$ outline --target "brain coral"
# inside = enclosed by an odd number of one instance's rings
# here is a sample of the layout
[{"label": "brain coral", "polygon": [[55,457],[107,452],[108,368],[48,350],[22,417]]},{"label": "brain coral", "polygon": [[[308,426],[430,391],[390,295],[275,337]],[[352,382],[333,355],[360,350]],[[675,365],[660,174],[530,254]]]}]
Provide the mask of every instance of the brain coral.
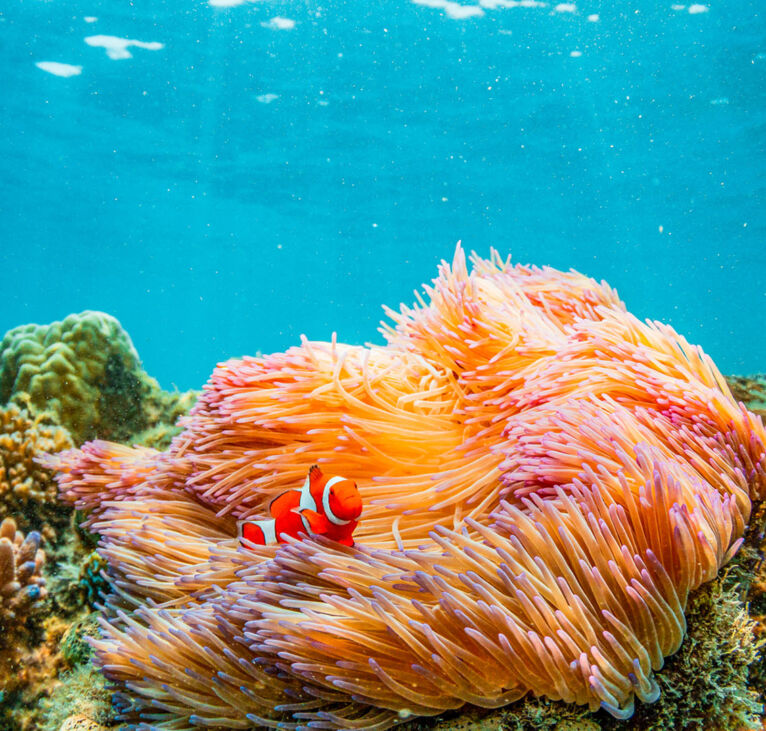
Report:
[{"label": "brain coral", "polygon": [[28,324],[8,331],[0,344],[0,403],[13,402],[25,407],[34,414],[50,412],[56,422],[67,427],[77,443],[97,436],[125,440],[161,421],[173,421],[190,406],[194,394],[173,394],[162,392],[156,381],[145,374],[129,336],[114,317],[100,312],[86,311],[47,325]]},{"label": "brain coral", "polygon": [[[530,694],[606,709],[619,718],[632,714],[635,698],[651,703],[660,693],[654,674],[683,641],[688,592],[714,577],[739,546],[753,500],[766,494],[766,435],[761,420],[736,403],[711,360],[667,326],[634,319],[609,287],[577,274],[475,258],[470,273],[460,249],[415,307],[391,313],[384,346],[361,347],[305,341],[287,352],[221,363],[167,453],[98,441],[46,461],[59,470],[62,495],[89,512],[89,525],[103,536],[99,552],[108,563],[113,592],[95,652],[104,673],[121,687],[123,716],[141,729],[280,727],[386,729],[413,715],[432,715],[467,703],[494,708]],[[301,482],[310,464],[357,479],[365,506],[353,549],[320,538],[249,550],[237,546],[234,519],[262,513],[271,497]]]},{"label": "brain coral", "polygon": [[46,423],[46,414],[34,418],[15,404],[0,409],[0,519],[9,515],[15,515],[22,528],[32,526],[47,533],[49,538],[54,538],[50,531],[66,522],[69,511],[62,511],[58,504],[56,484],[49,471],[37,464],[34,458],[40,453],[63,450],[72,446],[72,440],[64,428]]}]

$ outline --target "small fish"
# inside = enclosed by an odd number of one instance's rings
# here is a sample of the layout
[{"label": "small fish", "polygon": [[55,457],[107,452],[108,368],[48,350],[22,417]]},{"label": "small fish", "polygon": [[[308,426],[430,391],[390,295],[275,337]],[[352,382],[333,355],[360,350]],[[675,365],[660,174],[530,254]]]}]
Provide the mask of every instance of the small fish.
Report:
[{"label": "small fish", "polygon": [[314,465],[310,470],[301,490],[291,489],[279,495],[269,505],[270,519],[238,521],[238,538],[260,545],[266,545],[284,542],[282,535],[297,537],[302,533],[308,535],[323,535],[344,545],[354,546],[353,534],[362,510],[361,498],[356,483],[352,480],[337,476],[326,478],[318,466]]}]

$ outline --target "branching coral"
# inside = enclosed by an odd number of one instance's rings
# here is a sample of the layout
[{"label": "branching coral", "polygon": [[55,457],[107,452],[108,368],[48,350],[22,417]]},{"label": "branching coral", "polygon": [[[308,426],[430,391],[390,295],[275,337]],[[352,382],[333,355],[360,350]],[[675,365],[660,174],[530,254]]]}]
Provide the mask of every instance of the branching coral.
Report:
[{"label": "branching coral", "polygon": [[[31,532],[25,536],[17,527],[14,518],[5,518],[0,524],[0,688],[4,696],[17,688],[22,683],[19,679],[19,664],[22,657],[27,651],[31,620],[37,612],[47,592],[42,572],[45,561],[45,552],[40,548],[41,536],[36,532]],[[0,721],[3,720],[4,713],[0,702]]]},{"label": "branching coral", "polygon": [[124,440],[161,422],[172,424],[180,414],[185,413],[195,398],[194,393],[174,394],[162,391],[157,383],[144,372],[130,338],[116,319],[104,313],[87,311],[47,325],[25,325],[9,330],[0,343],[0,403],[15,402],[35,414],[50,412],[54,420],[68,428],[78,443],[96,436]]},{"label": "branching coral", "polygon": [[19,531],[13,518],[5,518],[0,525],[0,624],[5,628],[0,637],[0,645],[6,645],[14,635],[14,626],[23,625],[27,615],[46,594],[45,581],[41,574],[45,559],[45,553],[40,547],[41,538],[39,533],[31,532],[26,537]]},{"label": "branching coral", "polygon": [[[609,287],[580,275],[474,258],[471,274],[459,250],[417,307],[392,314],[384,348],[306,342],[281,354],[231,361],[218,367],[167,453],[95,442],[46,461],[59,471],[63,497],[89,513],[89,526],[100,534],[114,592],[95,653],[107,676],[121,684],[125,719],[145,718],[139,728],[388,728],[413,715],[432,715],[467,703],[496,708],[530,693],[630,716],[635,697],[650,703],[660,694],[654,674],[683,641],[688,592],[715,576],[738,548],[753,497],[766,495],[766,434],[760,419],[737,404],[711,360],[667,326],[635,320]],[[271,497],[301,482],[309,466],[317,462],[358,481],[365,508],[353,550],[320,538],[249,550],[237,547],[234,519],[261,513]]]}]

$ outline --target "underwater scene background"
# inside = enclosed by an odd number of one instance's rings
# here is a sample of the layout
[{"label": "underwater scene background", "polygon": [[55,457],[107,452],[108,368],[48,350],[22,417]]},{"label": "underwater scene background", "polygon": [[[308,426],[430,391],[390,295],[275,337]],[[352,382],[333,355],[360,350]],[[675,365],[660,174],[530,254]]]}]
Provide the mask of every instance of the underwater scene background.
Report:
[{"label": "underwater scene background", "polygon": [[2,306],[0,310],[0,731],[178,731],[262,728],[475,731],[756,731],[766,730],[766,213],[766,22],[759,2],[561,3],[532,0],[422,0],[382,2],[11,0],[0,7],[0,172]]},{"label": "underwater scene background", "polygon": [[412,301],[413,287],[432,278],[436,263],[453,252],[456,241],[485,256],[492,246],[515,261],[575,269],[612,284],[637,316],[662,319],[705,348],[727,374],[764,370],[766,343],[763,338],[766,256],[764,210],[764,129],[766,125],[766,23],[757,0],[704,4],[664,3],[420,2],[150,2],[12,2],[0,9],[4,74],[0,127],[3,297],[0,332],[23,322],[49,322],[86,309],[106,310],[127,327],[148,369],[165,386],[198,387],[218,360],[246,353],[284,349],[300,337],[379,342],[380,305]]}]

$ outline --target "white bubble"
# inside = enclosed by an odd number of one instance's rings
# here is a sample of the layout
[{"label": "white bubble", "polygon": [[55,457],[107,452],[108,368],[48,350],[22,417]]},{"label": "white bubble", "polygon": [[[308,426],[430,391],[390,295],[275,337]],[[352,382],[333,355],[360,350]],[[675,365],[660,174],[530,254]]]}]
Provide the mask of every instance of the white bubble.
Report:
[{"label": "white bubble", "polygon": [[290,30],[294,28],[296,24],[294,20],[278,16],[276,16],[267,22],[261,23],[262,26],[274,30]]},{"label": "white bubble", "polygon": [[696,14],[705,13],[709,10],[708,6],[700,4],[691,4],[688,9],[689,14]]},{"label": "white bubble", "polygon": [[513,8],[522,7],[526,8],[535,7],[543,7],[547,6],[547,3],[536,0],[480,0],[479,5],[484,8],[490,9],[505,8]]},{"label": "white bubble", "polygon": [[577,58],[582,56],[582,52],[578,50],[575,50],[570,52],[570,57]]},{"label": "white bubble", "polygon": [[484,11],[479,6],[469,5],[463,5],[454,2],[450,2],[445,5],[445,11],[448,16],[454,19],[462,19],[484,15]]},{"label": "white bubble", "polygon": [[256,99],[257,101],[264,104],[269,104],[279,98],[278,94],[271,93],[268,93],[257,96]]},{"label": "white bubble", "polygon": [[588,15],[587,20],[590,22],[599,22],[600,18],[599,14],[592,14]]},{"label": "white bubble", "polygon": [[462,19],[484,15],[484,11],[477,5],[462,5],[451,0],[411,0],[414,4],[443,10],[448,17],[455,19]]},{"label": "white bubble", "polygon": [[554,7],[554,11],[561,13],[576,13],[576,5],[573,3],[560,3]]},{"label": "white bubble", "polygon": [[42,70],[57,76],[64,77],[68,77],[80,75],[82,71],[82,66],[57,62],[43,61],[41,62],[37,62],[35,65]]},{"label": "white bubble", "polygon": [[127,59],[133,57],[128,48],[135,47],[147,50],[159,50],[164,48],[164,44],[157,42],[148,42],[105,35],[97,35],[87,37],[83,40],[90,46],[104,48],[109,58],[115,60]]},{"label": "white bubble", "polygon": [[86,16],[82,19],[87,23],[92,23],[97,22],[98,18],[94,16]]}]

